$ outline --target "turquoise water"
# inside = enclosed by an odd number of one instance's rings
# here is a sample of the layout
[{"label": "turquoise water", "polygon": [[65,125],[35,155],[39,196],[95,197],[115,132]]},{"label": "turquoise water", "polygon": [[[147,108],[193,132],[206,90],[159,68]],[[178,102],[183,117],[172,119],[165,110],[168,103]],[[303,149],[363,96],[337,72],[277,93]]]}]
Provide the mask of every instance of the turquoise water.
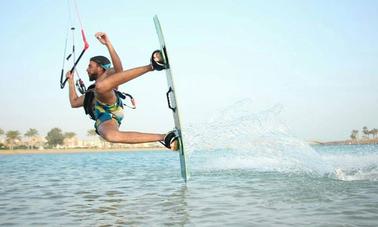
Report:
[{"label": "turquoise water", "polygon": [[[323,165],[323,169],[315,168],[311,170],[311,161],[318,164],[319,160],[307,160],[308,163],[298,163],[302,159],[291,160],[284,162],[278,158],[276,163],[267,155],[263,156],[258,152],[252,152],[248,155],[243,151],[222,150],[193,152],[190,158],[192,177],[186,186],[179,175],[179,161],[177,153],[167,151],[155,152],[150,151],[109,153],[51,154],[0,156],[0,226],[161,226],[165,225],[182,226],[363,226],[375,226],[378,222],[378,146],[364,146],[320,146],[309,149],[328,165]],[[307,157],[305,149],[303,156]]]}]

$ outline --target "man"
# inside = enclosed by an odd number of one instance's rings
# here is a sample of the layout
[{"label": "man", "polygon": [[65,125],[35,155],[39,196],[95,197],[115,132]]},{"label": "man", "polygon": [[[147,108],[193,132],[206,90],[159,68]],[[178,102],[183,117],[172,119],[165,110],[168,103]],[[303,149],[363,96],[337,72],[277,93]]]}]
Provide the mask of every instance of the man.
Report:
[{"label": "man", "polygon": [[[106,34],[102,32],[94,34],[100,42],[107,47],[114,67],[114,72],[109,71],[111,64],[107,57],[101,56],[91,57],[87,70],[90,81],[95,81],[94,88],[90,89],[83,96],[78,96],[75,89],[74,78],[73,73],[67,72],[66,76],[69,83],[69,99],[72,108],[82,107],[84,103],[88,106],[84,106],[86,111],[93,111],[92,115],[94,120],[96,121],[95,125],[96,131],[101,137],[110,142],[121,143],[127,143],[132,144],[158,141],[168,148],[177,150],[177,137],[174,131],[164,134],[119,131],[119,127],[123,118],[123,106],[120,94],[117,90],[118,86],[151,71],[158,70],[162,70],[166,68],[163,62],[161,52],[159,51],[154,51],[151,57],[151,64],[123,71],[122,64],[119,57]],[[92,102],[90,95],[90,91],[94,98]]]}]

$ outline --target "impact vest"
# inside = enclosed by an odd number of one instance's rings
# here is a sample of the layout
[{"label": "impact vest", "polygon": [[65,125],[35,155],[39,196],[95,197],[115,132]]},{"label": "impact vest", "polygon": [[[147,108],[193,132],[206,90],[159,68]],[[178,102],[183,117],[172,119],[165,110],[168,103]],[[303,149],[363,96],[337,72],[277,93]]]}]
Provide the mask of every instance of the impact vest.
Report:
[{"label": "impact vest", "polygon": [[89,86],[84,95],[84,100],[83,107],[86,115],[89,115],[91,119],[96,120],[94,112],[95,112],[94,109],[95,105],[93,101],[94,101],[95,96],[94,92],[95,86],[95,84],[93,84]]}]

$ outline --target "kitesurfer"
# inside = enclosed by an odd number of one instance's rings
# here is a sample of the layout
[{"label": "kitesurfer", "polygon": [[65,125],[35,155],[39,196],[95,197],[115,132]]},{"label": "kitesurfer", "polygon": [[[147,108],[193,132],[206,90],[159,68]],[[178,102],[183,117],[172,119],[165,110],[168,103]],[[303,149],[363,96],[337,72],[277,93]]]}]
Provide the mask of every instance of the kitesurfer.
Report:
[{"label": "kitesurfer", "polygon": [[101,56],[92,57],[89,62],[87,69],[88,76],[90,81],[96,82],[86,91],[84,95],[78,96],[75,89],[74,74],[69,71],[66,74],[69,84],[69,100],[72,108],[84,107],[86,113],[90,115],[95,122],[95,129],[98,134],[107,141],[117,143],[126,143],[130,144],[152,142],[158,141],[168,148],[175,150],[177,149],[177,136],[174,130],[165,134],[148,133],[129,131],[120,131],[119,128],[124,115],[121,91],[117,91],[118,86],[136,78],[146,73],[156,70],[160,71],[167,68],[163,61],[161,52],[158,50],[153,52],[151,59],[151,63],[147,65],[126,70],[123,70],[122,63],[111,42],[107,34],[102,32],[94,34],[100,42],[107,47],[113,64],[113,68],[111,68],[111,63],[108,58]]}]

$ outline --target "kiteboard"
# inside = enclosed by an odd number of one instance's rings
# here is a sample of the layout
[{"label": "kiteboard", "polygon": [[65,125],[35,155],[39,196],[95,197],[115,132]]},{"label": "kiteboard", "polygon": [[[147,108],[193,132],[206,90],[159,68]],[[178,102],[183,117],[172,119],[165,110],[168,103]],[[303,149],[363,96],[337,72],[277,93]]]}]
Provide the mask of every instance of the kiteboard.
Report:
[{"label": "kiteboard", "polygon": [[181,174],[185,182],[189,179],[188,156],[187,152],[185,152],[183,139],[180,121],[180,118],[178,105],[171,69],[170,63],[169,62],[167,50],[160,23],[156,14],[153,19],[158,37],[162,54],[163,56],[164,62],[168,69],[165,69],[168,87],[168,90],[166,94],[169,109],[172,110],[175,127],[175,131],[178,137],[179,149],[180,164],[181,168]]}]

